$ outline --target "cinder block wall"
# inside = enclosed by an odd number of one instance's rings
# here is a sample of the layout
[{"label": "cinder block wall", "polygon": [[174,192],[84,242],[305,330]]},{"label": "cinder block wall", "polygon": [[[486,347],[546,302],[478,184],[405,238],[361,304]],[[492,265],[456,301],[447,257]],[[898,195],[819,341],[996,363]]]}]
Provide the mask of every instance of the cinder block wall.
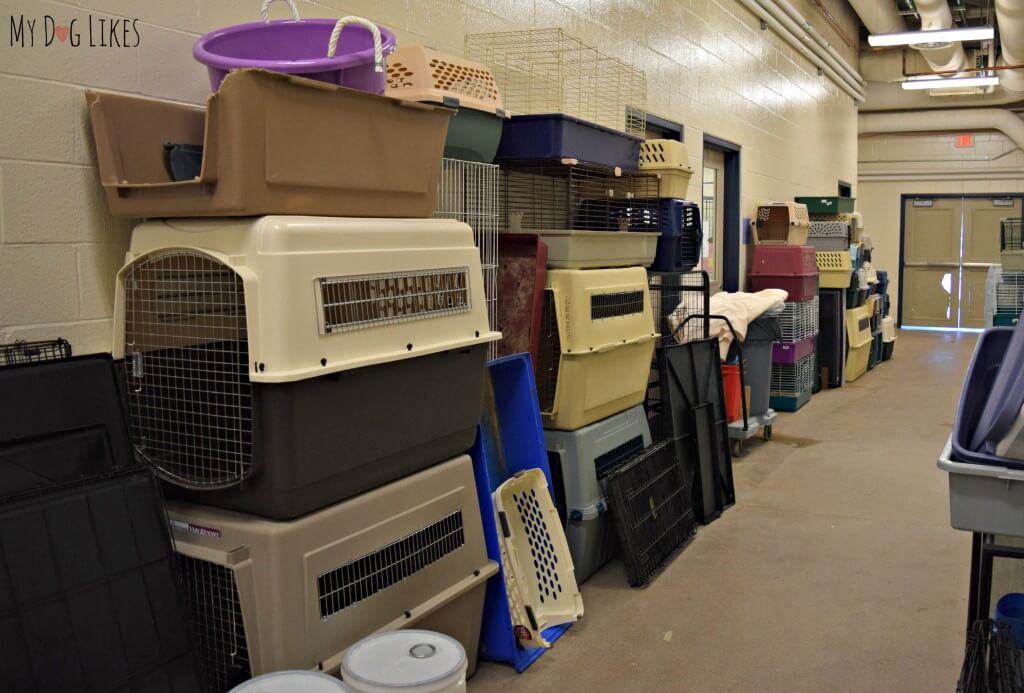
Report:
[{"label": "cinder block wall", "polygon": [[[110,218],[99,184],[82,91],[91,87],[201,104],[209,90],[205,70],[191,59],[191,44],[203,32],[229,24],[257,20],[259,0],[0,0],[0,17],[7,35],[0,37],[0,342],[64,336],[78,353],[110,350],[114,277],[127,248],[133,221]],[[742,145],[742,212],[749,217],[760,199],[789,199],[798,194],[834,194],[837,180],[856,180],[856,111],[851,99],[770,31],[762,31],[758,20],[734,0],[327,0],[297,3],[303,17],[365,16],[396,30],[400,42],[460,53],[465,33],[556,26],[648,72],[649,111],[684,124],[692,165],[700,171],[704,131]],[[90,17],[94,43],[99,43],[99,19],[137,19],[128,33],[129,47],[89,46]],[[794,4],[855,64],[855,52],[845,46],[811,1],[802,0]],[[21,46],[10,28],[22,16],[35,22],[35,45]],[[826,5],[844,23],[846,35],[857,36],[854,21],[842,0],[827,0]],[[45,44],[47,15],[55,26],[72,26],[67,40]],[[690,198],[699,199],[699,174],[691,181]],[[272,17],[287,17],[283,3],[274,4]]]}]

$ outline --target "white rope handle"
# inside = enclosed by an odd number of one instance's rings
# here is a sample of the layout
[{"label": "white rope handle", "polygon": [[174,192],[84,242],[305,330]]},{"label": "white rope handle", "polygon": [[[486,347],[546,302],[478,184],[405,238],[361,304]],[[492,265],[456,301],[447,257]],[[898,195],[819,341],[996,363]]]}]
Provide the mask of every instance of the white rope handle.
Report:
[{"label": "white rope handle", "polygon": [[[278,0],[263,0],[260,10],[260,16],[265,23],[270,23],[269,12],[269,7]],[[294,0],[283,0],[288,6],[295,21],[300,21],[300,17],[296,6]]]},{"label": "white rope handle", "polygon": [[383,52],[380,31],[377,25],[370,21],[364,18],[356,16],[347,16],[338,20],[333,30],[329,40],[327,57],[331,58],[335,57],[338,42],[342,29],[349,24],[358,24],[370,30],[372,34],[374,43],[374,50],[375,72],[383,72]]}]

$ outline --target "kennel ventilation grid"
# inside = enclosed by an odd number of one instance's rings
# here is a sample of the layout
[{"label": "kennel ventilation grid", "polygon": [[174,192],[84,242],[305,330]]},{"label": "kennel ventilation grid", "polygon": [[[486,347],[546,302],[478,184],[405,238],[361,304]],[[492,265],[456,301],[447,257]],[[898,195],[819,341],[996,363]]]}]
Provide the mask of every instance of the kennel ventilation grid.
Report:
[{"label": "kennel ventilation grid", "polygon": [[466,57],[484,64],[492,73],[507,110],[516,114],[540,114],[561,113],[640,138],[646,135],[646,74],[640,70],[587,45],[559,28],[471,34],[465,36],[464,51]]},{"label": "kennel ventilation grid", "polygon": [[641,267],[599,270],[549,270],[542,310],[542,325],[537,374],[538,396],[545,429],[574,430],[643,402],[656,337],[646,273]]},{"label": "kennel ventilation grid", "polygon": [[[129,416],[136,450],[167,479],[184,488],[203,489],[199,502],[282,519],[296,517],[469,449],[479,417],[487,345],[499,336],[488,328],[479,255],[468,226],[448,220],[401,220],[294,217],[246,219],[144,223],[134,231],[128,262],[119,275],[115,308],[114,356],[124,359]],[[423,406],[423,401],[442,401],[445,407]],[[379,430],[396,432],[381,441]]]},{"label": "kennel ventilation grid", "polygon": [[760,244],[775,244],[806,245],[809,225],[809,217],[806,205],[789,202],[772,202],[760,204],[757,209],[757,217],[753,226],[755,243]]},{"label": "kennel ventilation grid", "polygon": [[849,250],[851,231],[849,222],[812,220],[809,225],[808,236],[808,243],[821,251],[830,251]]},{"label": "kennel ventilation grid", "polygon": [[487,559],[470,458],[461,456],[342,503],[289,522],[278,522],[182,502],[168,501],[168,515],[197,633],[200,658],[214,690],[223,691],[254,675],[285,669],[337,670],[346,647],[375,632],[413,626],[446,633],[463,643],[470,663],[475,663],[486,580],[497,572],[497,564]]},{"label": "kennel ventilation grid", "polygon": [[851,285],[851,276],[854,272],[851,253],[848,248],[844,250],[820,251],[816,252],[816,260],[819,273],[820,287],[828,289],[848,289]]}]

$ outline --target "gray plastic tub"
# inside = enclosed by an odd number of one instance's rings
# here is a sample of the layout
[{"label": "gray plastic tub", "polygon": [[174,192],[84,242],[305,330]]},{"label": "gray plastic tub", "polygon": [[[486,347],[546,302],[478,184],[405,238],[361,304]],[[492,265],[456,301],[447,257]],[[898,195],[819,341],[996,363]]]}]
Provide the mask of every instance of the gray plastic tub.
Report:
[{"label": "gray plastic tub", "polygon": [[946,442],[938,461],[938,467],[949,474],[950,518],[952,528],[966,531],[1024,537],[1024,472],[1004,467],[960,462],[953,458],[952,439]]},{"label": "gray plastic tub", "polygon": [[777,315],[769,315],[765,314],[750,323],[742,346],[744,361],[744,378],[746,386],[750,388],[749,407],[749,417],[765,415],[769,408],[773,344],[781,338],[780,324]]}]

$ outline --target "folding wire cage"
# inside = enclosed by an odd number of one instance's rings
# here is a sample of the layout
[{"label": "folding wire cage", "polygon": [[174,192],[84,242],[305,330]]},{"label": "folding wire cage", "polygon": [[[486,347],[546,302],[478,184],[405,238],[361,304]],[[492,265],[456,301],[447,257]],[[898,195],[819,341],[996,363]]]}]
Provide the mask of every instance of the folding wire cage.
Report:
[{"label": "folding wire cage", "polygon": [[794,343],[815,336],[819,331],[819,296],[814,296],[811,300],[799,302],[785,302],[783,311],[779,316],[779,321],[783,342]]},{"label": "folding wire cage", "polygon": [[[465,223],[473,229],[474,241],[479,250],[489,326],[493,330],[497,330],[497,291],[499,200],[499,169],[498,165],[443,158],[433,217],[452,219]],[[498,342],[491,342],[488,348],[488,359],[497,357]]]},{"label": "folding wire cage", "polygon": [[31,342],[23,340],[18,340],[12,343],[0,345],[0,367],[45,361],[58,360],[68,358],[72,355],[71,344],[66,340],[59,338],[54,340],[36,341]]},{"label": "folding wire cage", "polygon": [[1018,693],[1024,689],[1024,652],[1015,646],[1011,627],[1005,624],[988,620],[974,622],[968,633],[966,653],[956,688],[957,693]]},{"label": "folding wire cage", "polygon": [[472,34],[465,36],[464,53],[466,57],[484,64],[491,70],[508,111],[518,114],[562,113],[635,136],[643,138],[646,133],[646,102],[647,86],[645,73],[584,43],[558,27],[518,31]]},{"label": "folding wire cage", "polygon": [[1018,316],[1024,309],[1024,272],[1015,272],[1003,271],[1000,280],[995,286],[996,314],[1004,314]]},{"label": "folding wire cage", "polygon": [[611,167],[582,162],[539,161],[502,166],[501,213],[506,230],[558,230],[565,229],[599,231],[639,230],[657,229],[660,224],[657,175],[626,172]]},{"label": "folding wire cage", "polygon": [[812,353],[792,364],[780,363],[773,363],[771,372],[770,391],[772,395],[794,395],[813,390],[815,379],[815,365],[816,355]]}]

